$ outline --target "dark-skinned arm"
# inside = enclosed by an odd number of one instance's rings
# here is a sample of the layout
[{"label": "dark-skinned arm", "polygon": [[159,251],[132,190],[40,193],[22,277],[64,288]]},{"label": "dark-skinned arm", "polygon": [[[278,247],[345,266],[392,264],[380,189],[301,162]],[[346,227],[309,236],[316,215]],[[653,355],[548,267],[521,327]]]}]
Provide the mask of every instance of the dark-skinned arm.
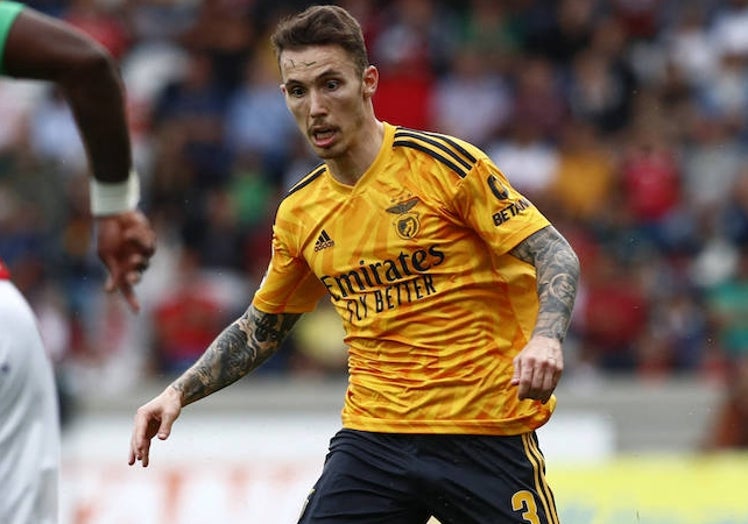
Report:
[{"label": "dark-skinned arm", "polygon": [[87,151],[94,177],[103,182],[122,182],[128,179],[131,168],[131,150],[124,104],[124,88],[115,62],[105,48],[81,31],[66,23],[29,8],[24,8],[14,21],[7,38],[3,60],[5,73],[13,77],[52,82],[61,90],[70,106]]},{"label": "dark-skinned arm", "polygon": [[195,363],[157,397],[140,407],[136,412],[130,450],[129,465],[139,460],[144,468],[148,466],[151,440],[155,436],[164,441],[169,435],[173,424],[183,407],[230,385],[256,369],[276,352],[301,314],[266,314],[250,306],[243,316],[224,329]]},{"label": "dark-skinned arm", "polygon": [[71,109],[87,154],[91,173],[91,203],[96,225],[97,253],[109,272],[105,288],[109,292],[119,291],[132,310],[137,312],[140,306],[134,290],[155,251],[156,236],[149,221],[137,207],[139,196],[139,179],[132,166],[131,146],[125,108],[124,86],[114,59],[103,46],[81,31],[68,24],[25,6],[13,21],[6,40],[2,59],[5,74],[17,78],[52,82],[60,89]]},{"label": "dark-skinned arm", "polygon": [[563,368],[562,344],[568,329],[578,288],[580,272],[579,260],[572,248],[563,236],[551,225],[530,236],[515,247],[510,254],[535,267],[537,279],[538,313],[535,326],[531,337],[527,344],[514,359],[514,373],[511,384],[518,386],[518,395],[520,399],[533,399],[547,402],[559,381]]}]

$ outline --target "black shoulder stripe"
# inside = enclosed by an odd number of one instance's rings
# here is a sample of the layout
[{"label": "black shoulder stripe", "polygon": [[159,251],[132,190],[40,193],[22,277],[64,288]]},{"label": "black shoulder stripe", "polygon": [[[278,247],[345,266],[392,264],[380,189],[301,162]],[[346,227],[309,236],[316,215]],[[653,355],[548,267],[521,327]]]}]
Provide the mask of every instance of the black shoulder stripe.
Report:
[{"label": "black shoulder stripe", "polygon": [[[472,166],[451,149],[442,143],[427,136],[422,133],[406,131],[395,131],[395,141],[399,138],[407,138],[423,142],[442,151],[451,157],[453,161],[460,163],[464,169],[469,171]],[[438,152],[433,152],[437,155],[441,156]],[[410,140],[405,141],[410,142]]]},{"label": "black shoulder stripe", "polygon": [[[399,127],[396,131],[395,136],[398,136],[400,133],[405,132],[410,133],[410,136],[418,136],[425,140],[429,140],[425,137],[429,137],[439,139],[461,154],[473,165],[477,160],[474,155],[473,155],[453,138],[449,136],[438,133],[411,129],[402,127]],[[456,156],[455,151],[450,151],[451,154]]]},{"label": "black shoulder stripe", "polygon": [[395,140],[392,145],[412,148],[424,152],[442,163],[448,167],[462,178],[466,178],[467,172],[456,164],[425,145],[416,142],[411,140]]},{"label": "black shoulder stripe", "polygon": [[426,135],[439,138],[447,143],[466,157],[471,163],[475,163],[477,160],[473,155],[456,141],[449,136],[431,132],[424,132]]},{"label": "black shoulder stripe", "polygon": [[325,163],[318,166],[293,186],[291,187],[286,195],[286,197],[292,194],[301,189],[309,184],[321,175],[326,169]]}]

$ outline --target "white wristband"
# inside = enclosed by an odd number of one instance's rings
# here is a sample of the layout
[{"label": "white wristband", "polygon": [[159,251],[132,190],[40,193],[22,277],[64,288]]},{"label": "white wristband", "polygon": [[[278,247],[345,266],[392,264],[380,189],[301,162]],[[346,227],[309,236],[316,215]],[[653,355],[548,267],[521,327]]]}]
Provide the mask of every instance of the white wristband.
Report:
[{"label": "white wristband", "polygon": [[140,183],[138,174],[135,170],[131,170],[128,178],[125,182],[110,183],[102,182],[93,178],[90,179],[90,199],[91,211],[94,216],[102,216],[122,213],[122,212],[134,210],[137,206],[140,199]]}]

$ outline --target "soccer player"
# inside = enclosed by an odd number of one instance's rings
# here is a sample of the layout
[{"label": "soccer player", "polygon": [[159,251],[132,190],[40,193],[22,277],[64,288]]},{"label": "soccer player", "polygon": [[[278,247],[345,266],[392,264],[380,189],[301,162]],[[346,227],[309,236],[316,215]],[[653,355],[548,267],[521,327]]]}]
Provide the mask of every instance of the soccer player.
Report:
[{"label": "soccer player", "polygon": [[[106,290],[120,292],[131,309],[136,311],[140,308],[134,289],[155,250],[155,235],[147,218],[136,208],[139,198],[139,179],[131,164],[131,145],[125,117],[123,85],[113,59],[99,44],[70,26],[16,2],[2,1],[0,5],[0,74],[13,77],[54,82],[66,96],[75,117],[86,148],[91,169],[91,204],[95,222],[98,254],[109,271]],[[12,283],[9,269],[0,260],[0,521],[4,524],[54,524],[58,518],[59,424],[57,400],[53,375],[31,308]]]},{"label": "soccer player", "polygon": [[378,69],[369,64],[360,25],[347,11],[335,6],[316,6],[280,22],[272,38],[282,76],[281,92],[303,135],[324,162],[295,185],[279,206],[274,226],[273,252],[267,273],[246,312],[221,333],[192,367],[136,412],[128,463],[148,466],[151,438],[166,439],[182,408],[238,380],[270,358],[299,317],[327,295],[344,322],[349,353],[349,381],[342,414],[342,429],[333,437],[321,476],[309,495],[300,518],[301,523],[425,523],[432,515],[444,523],[468,524],[501,522],[558,524],[558,518],[535,431],[550,418],[556,402],[553,393],[563,370],[562,348],[578,286],[579,264],[573,249],[531,202],[517,192],[484,152],[458,138],[394,126],[376,119],[372,101],[378,82]]}]

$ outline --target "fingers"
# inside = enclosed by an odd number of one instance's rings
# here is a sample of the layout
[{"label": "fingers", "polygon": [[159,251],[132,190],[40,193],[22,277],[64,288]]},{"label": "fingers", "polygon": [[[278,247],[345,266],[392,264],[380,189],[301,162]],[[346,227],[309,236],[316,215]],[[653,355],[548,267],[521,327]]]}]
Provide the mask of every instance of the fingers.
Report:
[{"label": "fingers", "polygon": [[142,467],[147,467],[149,463],[150,439],[146,439],[136,440],[134,436],[130,450],[128,463],[130,466],[134,465],[137,460],[141,462]]},{"label": "fingers", "polygon": [[134,465],[137,461],[141,461],[142,467],[147,467],[149,463],[149,456],[152,438],[157,435],[160,440],[166,440],[170,434],[172,425],[176,417],[163,414],[161,420],[158,419],[156,414],[145,411],[141,408],[136,414],[135,421],[135,427],[132,434],[128,465]]},{"label": "fingers", "polygon": [[105,264],[109,270],[109,275],[105,283],[105,291],[111,293],[119,291],[131,310],[135,313],[140,312],[140,304],[136,296],[134,289],[134,285],[140,282],[142,276],[142,272],[132,270],[125,273],[115,261],[109,263],[105,260]]},{"label": "fingers", "polygon": [[150,259],[155,252],[156,236],[146,217],[138,211],[134,211],[107,217],[101,217],[97,218],[98,230],[98,241],[99,255],[110,273],[105,286],[106,291],[111,292],[119,291],[132,311],[136,313],[140,311],[140,305],[135,294],[134,287],[141,281],[143,272],[147,270]]},{"label": "fingers", "polygon": [[142,274],[149,268],[150,264],[150,257],[143,254],[138,253],[134,253],[129,256],[127,263],[129,268],[131,268],[130,274],[127,276],[133,278],[137,278],[138,283],[142,277]]},{"label": "fingers", "polygon": [[132,466],[139,460],[143,467],[147,467],[149,463],[149,455],[151,440],[154,435],[147,430],[152,422],[147,419],[148,415],[142,415],[139,409],[135,418],[135,425],[131,439],[130,450],[128,464]]},{"label": "fingers", "polygon": [[133,313],[139,313],[140,309],[140,303],[135,293],[133,285],[128,281],[122,282],[118,285],[115,285],[113,281],[108,281],[106,290],[110,292],[118,290]]},{"label": "fingers", "polygon": [[560,379],[562,371],[562,364],[552,357],[541,359],[536,359],[528,358],[524,359],[517,357],[514,363],[514,372],[511,380],[511,384],[518,387],[517,393],[520,400],[527,399],[539,400],[543,403],[548,402]]},{"label": "fingers", "polygon": [[181,404],[179,391],[167,389],[160,395],[137,410],[134,420],[134,427],[131,439],[128,462],[131,466],[140,461],[143,467],[148,467],[150,460],[150,451],[152,438],[156,436],[161,440],[165,440],[169,437],[173,423],[178,417],[181,411]]},{"label": "fingers", "polygon": [[137,284],[142,278],[142,274],[150,267],[150,259],[154,252],[152,247],[146,247],[123,243],[115,256],[107,255],[104,261],[112,270],[110,272],[114,278],[116,275],[115,281],[126,281],[132,284]]},{"label": "fingers", "polygon": [[555,360],[551,359],[543,363],[541,372],[542,376],[540,380],[540,388],[537,390],[538,398],[544,404],[548,402],[560,378],[560,371]]},{"label": "fingers", "polygon": [[155,235],[151,229],[140,224],[136,227],[129,227],[124,233],[124,242],[129,245],[139,253],[147,260],[155,253],[155,242],[156,240]]}]

